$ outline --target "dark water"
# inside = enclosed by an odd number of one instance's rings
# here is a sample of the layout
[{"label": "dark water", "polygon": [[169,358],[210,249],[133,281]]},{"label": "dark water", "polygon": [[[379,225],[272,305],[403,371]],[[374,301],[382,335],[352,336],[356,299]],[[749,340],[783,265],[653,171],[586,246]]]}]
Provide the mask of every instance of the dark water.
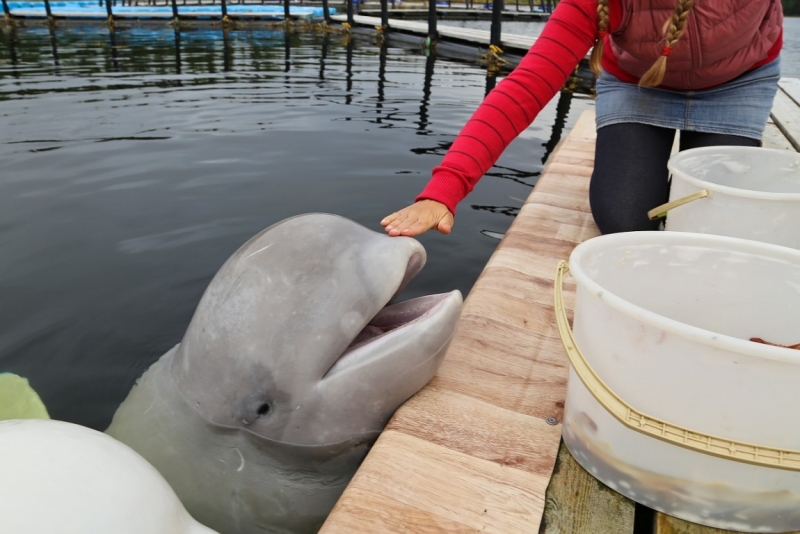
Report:
[{"label": "dark water", "polygon": [[[62,27],[52,34],[42,25],[0,30],[0,369],[28,377],[54,417],[102,429],[143,370],[180,340],[201,294],[220,265],[247,239],[278,220],[304,212],[322,211],[340,214],[378,231],[381,217],[411,202],[487,89],[486,69],[363,40],[344,42],[342,36],[262,30],[225,32],[215,28],[175,33],[168,27],[121,29],[112,34],[100,25]],[[557,106],[568,128],[590,101],[566,96],[554,99],[460,207],[452,236],[427,234],[421,238],[429,254],[428,265],[404,293],[408,297],[457,289],[467,293],[499,241],[481,232],[505,232],[565,126],[555,118]]]}]

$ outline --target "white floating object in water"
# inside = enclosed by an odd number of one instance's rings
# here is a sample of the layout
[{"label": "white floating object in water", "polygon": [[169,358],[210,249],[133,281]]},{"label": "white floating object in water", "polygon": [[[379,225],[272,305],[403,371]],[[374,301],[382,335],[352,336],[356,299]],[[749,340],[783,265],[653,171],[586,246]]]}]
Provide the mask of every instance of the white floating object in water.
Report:
[{"label": "white floating object in water", "polygon": [[186,511],[169,485],[154,468],[132,449],[107,435],[88,428],[66,422],[40,419],[0,421],[0,533],[53,534],[209,534],[214,532],[195,521]]}]

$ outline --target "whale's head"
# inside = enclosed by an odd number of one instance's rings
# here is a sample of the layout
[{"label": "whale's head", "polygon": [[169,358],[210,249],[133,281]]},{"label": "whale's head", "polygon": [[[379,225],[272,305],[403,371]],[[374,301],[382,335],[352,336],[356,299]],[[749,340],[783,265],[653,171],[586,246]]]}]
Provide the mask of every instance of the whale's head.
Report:
[{"label": "whale's head", "polygon": [[302,445],[330,444],[380,432],[396,409],[432,378],[444,355],[459,316],[462,299],[458,291],[389,305],[393,297],[421,270],[427,258],[423,247],[413,238],[385,236],[336,215],[307,214],[285,220],[265,230],[243,245],[221,268],[205,291],[172,364],[172,375],[183,397],[208,421],[228,427],[239,427],[271,440]]}]

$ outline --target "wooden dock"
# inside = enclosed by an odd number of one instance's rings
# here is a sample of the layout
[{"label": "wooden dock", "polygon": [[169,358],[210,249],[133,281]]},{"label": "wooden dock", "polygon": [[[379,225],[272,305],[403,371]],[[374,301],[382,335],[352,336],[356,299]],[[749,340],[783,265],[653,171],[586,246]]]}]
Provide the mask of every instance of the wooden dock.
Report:
[{"label": "wooden dock", "polygon": [[[458,42],[488,46],[490,42],[490,32],[485,30],[462,28],[437,24],[437,31],[442,38]],[[390,19],[389,25],[391,30],[424,37],[428,35],[428,23],[409,20]],[[536,39],[532,37],[506,34],[501,36],[501,48],[525,54]],[[377,17],[358,15],[354,15],[353,19],[356,25],[372,28],[381,26],[381,19]],[[330,17],[337,22],[346,22],[348,16],[341,14],[337,14]]]},{"label": "wooden dock", "polygon": [[[595,131],[593,111],[586,111],[553,154],[543,174],[467,298],[451,348],[434,380],[397,411],[323,526],[321,534],[385,533],[614,534],[633,534],[636,519],[638,532],[662,534],[721,534],[726,531],[696,525],[644,509],[598,482],[574,461],[560,440],[568,364],[555,324],[553,306],[553,285],[557,261],[568,258],[575,245],[598,234],[588,206],[588,185],[593,166]],[[765,146],[797,151],[800,140],[800,80],[784,79],[764,138]],[[574,284],[565,284],[565,301],[570,311],[574,301]]]}]

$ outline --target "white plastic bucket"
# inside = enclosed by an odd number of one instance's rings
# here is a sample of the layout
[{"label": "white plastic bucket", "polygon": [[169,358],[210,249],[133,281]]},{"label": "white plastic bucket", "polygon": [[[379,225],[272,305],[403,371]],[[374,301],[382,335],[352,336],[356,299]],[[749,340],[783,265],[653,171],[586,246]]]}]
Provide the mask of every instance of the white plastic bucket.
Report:
[{"label": "white plastic bucket", "polygon": [[[800,249],[800,153],[792,151],[749,147],[729,147],[721,146],[686,150],[671,157],[667,164],[672,176],[670,203],[679,203],[679,207],[665,210],[664,206],[651,210],[651,217],[668,211],[665,230],[715,234],[767,242]],[[697,195],[706,190],[707,196],[680,206],[680,200]]]},{"label": "white plastic bucket", "polygon": [[[670,232],[633,232],[596,237],[575,247],[568,268],[577,283],[573,339],[561,302],[560,276],[556,286],[556,308],[561,333],[571,361],[563,428],[564,441],[578,462],[609,487],[651,508],[703,525],[750,532],[784,532],[800,529],[800,426],[797,415],[800,404],[800,351],[749,341],[754,337],[785,345],[800,343],[800,251],[753,241],[702,234]],[[595,383],[586,377],[595,372]]]}]

